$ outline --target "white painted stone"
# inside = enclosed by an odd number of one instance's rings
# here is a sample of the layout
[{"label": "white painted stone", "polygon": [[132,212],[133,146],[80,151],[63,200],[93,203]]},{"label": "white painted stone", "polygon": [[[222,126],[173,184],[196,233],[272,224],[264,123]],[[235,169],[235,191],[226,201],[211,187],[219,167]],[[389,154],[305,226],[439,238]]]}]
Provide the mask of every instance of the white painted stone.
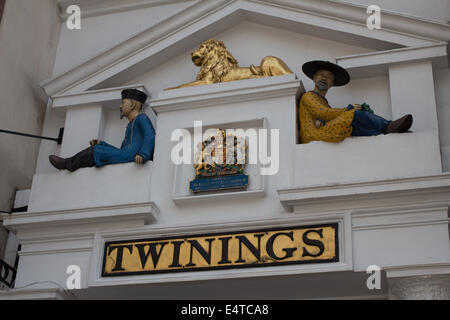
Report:
[{"label": "white painted stone", "polygon": [[126,89],[135,89],[140,90],[144,92],[149,96],[151,95],[145,86],[138,84],[134,84],[126,86],[97,90],[91,90],[86,92],[75,94],[65,94],[52,96],[53,104],[52,102],[52,107],[56,109],[72,109],[81,106],[86,105],[101,104],[107,107],[112,107],[119,108],[121,101],[121,92]]},{"label": "white painted stone", "polygon": [[442,147],[441,149],[442,157],[442,161],[443,171],[446,172],[450,172],[450,147]]},{"label": "white painted stone", "polygon": [[[416,204],[422,204],[425,200],[434,202],[437,201],[443,206],[450,200],[450,194],[448,194],[450,187],[450,174],[442,174],[442,175],[418,177],[399,179],[392,179],[351,183],[340,183],[320,185],[305,187],[294,187],[277,189],[281,203],[290,209],[294,209],[297,213],[303,213],[320,212],[320,206],[324,212],[337,210],[344,211],[351,211],[363,209],[371,209],[376,210],[376,208],[395,205],[399,203]],[[365,202],[351,202],[352,198],[356,200],[359,195],[363,198]],[[420,195],[426,198],[417,197]]]},{"label": "white painted stone", "polygon": [[416,17],[419,17],[423,19],[438,20],[444,23],[450,22],[450,5],[448,1],[444,0],[434,0],[428,1],[429,5],[424,6],[422,0],[398,0],[394,1],[388,0],[378,0],[374,2],[373,0],[336,0],[341,2],[352,3],[359,6],[366,7],[370,5],[376,4],[380,6],[383,12],[396,12],[405,14]]},{"label": "white painted stone", "polygon": [[441,174],[441,161],[437,133],[432,131],[384,135],[373,137],[354,137],[346,139],[340,143],[313,142],[295,146],[295,186],[308,186],[328,184],[338,184],[352,182],[372,181],[377,180]]},{"label": "white painted stone", "polygon": [[84,168],[71,173],[67,171],[36,175],[33,180],[33,185],[30,197],[29,212],[93,207],[107,205],[142,202],[148,201],[150,196],[150,178],[152,174],[153,162],[148,162],[143,165],[132,163],[112,165],[101,168]]},{"label": "white painted stone", "polygon": [[403,226],[388,228],[380,228],[368,230],[354,231],[353,233],[354,249],[353,254],[356,258],[354,267],[356,271],[365,271],[369,265],[379,265],[382,269],[391,266],[420,264],[450,262],[450,245],[444,241],[448,236],[448,224],[442,219],[437,223],[428,225],[424,223],[407,227]]},{"label": "white painted stone", "polygon": [[365,78],[378,75],[383,75],[389,73],[389,66],[396,63],[402,63],[424,61],[431,61],[434,69],[444,68],[448,68],[447,46],[447,42],[440,42],[440,43],[416,47],[409,47],[391,50],[366,53],[336,58],[336,62],[347,70],[353,79],[358,78]]},{"label": "white painted stone", "polygon": [[56,286],[56,288],[35,289],[30,289],[30,287],[19,289],[11,289],[4,291],[0,291],[0,300],[69,300],[75,298],[69,294],[64,292],[64,290]]},{"label": "white painted stone", "polygon": [[447,172],[450,172],[450,102],[450,90],[447,89],[450,87],[450,68],[439,70],[434,72],[436,93],[437,107],[437,112],[439,128],[440,140],[442,156],[443,170]]},{"label": "white painted stone", "polygon": [[407,114],[412,114],[414,118],[414,122],[411,130],[416,131],[437,130],[438,128],[435,91],[433,73],[431,62],[427,62],[405,63],[406,64],[393,65],[389,67],[389,76],[391,92],[392,109],[393,119],[397,119]]},{"label": "white painted stone", "polygon": [[[81,30],[72,31],[66,28],[65,20],[61,27],[61,36],[58,47],[58,52],[55,63],[53,74],[59,74],[72,68],[87,60],[92,58],[106,50],[121,43],[138,32],[158,23],[174,13],[186,7],[186,3],[171,3],[168,5],[164,5],[156,7],[140,8],[138,7],[133,10],[120,10],[123,12],[112,12],[104,11],[101,16],[94,16],[99,9],[95,8],[86,14],[82,11],[82,19]],[[76,4],[78,1],[65,1],[64,6]],[[82,10],[93,1],[88,1],[88,5],[85,0],[81,6]],[[115,37],[110,37],[112,32]]]},{"label": "white painted stone", "polygon": [[[40,144],[39,153],[37,160],[35,174],[42,173],[47,173],[54,172],[57,170],[50,164],[48,156],[52,154],[56,155],[61,154],[61,146],[54,142],[50,141],[43,140]],[[66,116],[66,112],[57,112],[52,108],[51,99],[49,99],[46,110],[44,125],[42,133],[45,136],[53,137],[57,137],[59,133],[60,128],[64,128],[65,124]]]},{"label": "white painted stone", "polygon": [[[111,224],[118,223],[134,223],[140,225],[146,225],[156,221],[159,211],[153,202],[137,202],[139,203],[116,204],[72,209],[56,210],[49,211],[20,213],[8,216],[3,216],[5,226],[14,231],[27,229],[32,230],[39,228],[69,228],[74,225],[87,224],[93,225],[94,224],[103,225],[111,227]],[[24,250],[21,250],[21,254],[24,255]]]},{"label": "white painted stone", "polygon": [[30,197],[31,189],[27,189],[25,190],[20,190],[16,191],[16,193],[14,203],[14,208],[19,208],[23,207],[28,206]]},{"label": "white painted stone", "polygon": [[[38,254],[27,256],[22,256],[21,259],[18,270],[19,277],[16,278],[16,288],[19,288],[38,282],[34,287],[41,289],[57,288],[62,289],[66,289],[66,281],[69,276],[66,272],[67,268],[71,265],[78,265],[81,270],[81,286],[86,288],[89,273],[88,271],[91,258],[91,254],[89,250],[83,250],[85,251],[73,252],[61,252]],[[37,268],[32,266],[38,266],[40,265],[46,265],[46,268]]]},{"label": "white painted stone", "polygon": [[430,275],[450,275],[450,263],[430,263],[413,265],[406,265],[402,266],[390,267],[385,268],[387,278],[390,279],[409,277],[425,276]]},{"label": "white painted stone", "polygon": [[89,142],[94,139],[102,139],[102,135],[104,119],[104,113],[101,105],[97,104],[93,105],[89,105],[67,110],[64,130],[64,134],[60,156],[66,158],[71,157],[89,146]]},{"label": "white painted stone", "polygon": [[[327,185],[279,190],[280,198],[283,204],[294,209],[294,213],[306,219],[313,220],[337,212],[348,212],[352,218],[353,259],[354,263],[353,270],[363,272],[371,265],[376,265],[383,269],[389,270],[397,276],[418,275],[411,272],[423,265],[420,275],[435,274],[442,271],[441,266],[448,266],[450,262],[450,249],[448,241],[448,210],[450,203],[450,194],[449,175],[439,175],[437,176],[386,180],[382,181]],[[407,274],[399,274],[399,269],[407,269],[411,267]]]}]

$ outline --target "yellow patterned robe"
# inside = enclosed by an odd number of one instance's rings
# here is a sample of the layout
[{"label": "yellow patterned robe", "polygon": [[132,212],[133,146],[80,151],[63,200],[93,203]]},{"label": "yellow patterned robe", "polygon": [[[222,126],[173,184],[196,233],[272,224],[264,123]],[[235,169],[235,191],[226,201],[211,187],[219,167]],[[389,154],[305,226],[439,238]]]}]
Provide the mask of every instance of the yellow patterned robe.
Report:
[{"label": "yellow patterned robe", "polygon": [[[325,98],[314,92],[311,91],[304,94],[301,99],[299,107],[300,127],[300,133],[301,143],[305,144],[314,141],[321,141],[338,143],[346,138],[351,136],[352,130],[351,122],[353,121],[355,109],[349,111],[344,108],[331,108]],[[321,119],[325,121],[325,125],[317,129],[314,122],[318,119]]]}]

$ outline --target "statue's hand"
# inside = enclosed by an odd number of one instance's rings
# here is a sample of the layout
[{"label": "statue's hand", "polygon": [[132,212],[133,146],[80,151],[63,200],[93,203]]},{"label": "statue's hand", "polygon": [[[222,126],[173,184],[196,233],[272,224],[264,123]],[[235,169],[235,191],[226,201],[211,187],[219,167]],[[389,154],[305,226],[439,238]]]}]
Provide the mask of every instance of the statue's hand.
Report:
[{"label": "statue's hand", "polygon": [[97,139],[94,139],[90,141],[90,145],[93,146],[98,144],[101,142]]},{"label": "statue's hand", "polygon": [[318,120],[316,120],[315,122],[315,126],[318,130],[321,126],[322,128],[322,123]]},{"label": "statue's hand", "polygon": [[144,162],[144,160],[142,156],[138,155],[136,155],[134,159],[135,162],[139,164],[143,164]]},{"label": "statue's hand", "polygon": [[315,127],[318,129],[324,126],[327,123],[324,120],[320,119],[316,119],[315,122]]}]

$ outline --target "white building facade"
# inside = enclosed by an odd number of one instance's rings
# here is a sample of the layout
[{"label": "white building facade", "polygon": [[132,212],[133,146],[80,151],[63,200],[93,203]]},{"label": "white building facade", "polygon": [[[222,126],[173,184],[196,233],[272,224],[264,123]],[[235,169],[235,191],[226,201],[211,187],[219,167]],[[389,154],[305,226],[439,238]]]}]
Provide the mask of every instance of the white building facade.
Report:
[{"label": "white building facade", "polygon": [[[82,8],[81,29],[70,30],[63,22],[54,69],[54,76],[40,84],[49,99],[42,135],[55,137],[64,126],[63,145],[42,141],[26,212],[3,216],[3,225],[15,234],[21,246],[15,288],[0,293],[2,299],[364,299],[448,299],[450,292],[450,245],[449,236],[450,180],[450,75],[448,51],[450,33],[448,0],[436,1],[436,10],[421,10],[420,4],[409,2],[408,12],[381,2],[381,29],[368,29],[367,1],[259,0],[131,1],[59,1],[63,21],[71,16],[64,13],[69,5],[76,4]],[[332,107],[366,102],[381,116],[392,120],[410,112],[415,118],[411,133],[349,138],[338,144],[319,142],[299,144],[297,105],[303,90],[313,90],[313,83],[301,71],[302,64],[311,60],[331,60],[348,70],[353,80],[346,87],[331,89],[327,97]],[[269,161],[246,165],[249,185],[246,190],[193,194],[188,185],[196,174],[192,164],[176,164],[171,160],[178,141],[172,137],[178,128],[193,133],[196,120],[202,122],[203,128],[243,129],[269,132]],[[138,88],[152,95],[145,110],[156,130],[154,161],[140,165],[133,163],[83,169],[71,173],[54,169],[47,160],[50,153],[68,157],[87,147],[94,137],[117,146],[121,143],[127,121],[119,119],[120,92],[126,88]],[[172,271],[107,274],[111,244],[142,243],[146,241],[167,241],[166,247],[175,250],[178,239],[186,246],[190,239],[212,237],[224,247],[226,234],[234,238],[244,234],[249,240],[231,248],[230,254],[259,256],[254,265],[231,263],[225,267],[189,268],[193,258],[207,260],[207,242],[200,242],[201,249],[190,247],[190,263],[180,261],[180,268]],[[280,57],[295,74],[222,83],[164,91],[195,79],[199,69],[192,64],[190,52],[210,38],[223,41],[241,66],[257,65],[265,55]],[[280,259],[264,260],[269,240],[260,240],[274,232],[297,234],[295,230],[332,230],[328,243],[334,249],[330,257],[285,263]],[[131,258],[131,251],[122,250],[124,261]],[[75,283],[79,289],[68,291],[67,283]],[[280,247],[274,256],[280,257],[287,247]],[[297,254],[311,249],[297,247]],[[116,248],[116,268],[119,254]]]}]

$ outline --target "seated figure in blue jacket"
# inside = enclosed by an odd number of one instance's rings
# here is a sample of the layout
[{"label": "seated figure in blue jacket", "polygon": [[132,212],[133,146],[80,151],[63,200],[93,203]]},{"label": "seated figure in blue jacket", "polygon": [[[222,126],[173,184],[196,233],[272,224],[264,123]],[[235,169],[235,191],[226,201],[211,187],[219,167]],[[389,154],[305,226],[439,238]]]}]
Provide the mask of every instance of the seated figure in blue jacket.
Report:
[{"label": "seated figure in blue jacket", "polygon": [[70,158],[63,158],[53,155],[48,156],[50,163],[56,168],[60,170],[66,169],[72,172],[80,168],[89,167],[101,167],[105,165],[132,162],[142,164],[149,160],[153,160],[153,154],[155,142],[155,131],[150,120],[147,115],[141,112],[142,106],[147,99],[147,95],[143,92],[133,89],[127,89],[122,91],[122,103],[120,107],[121,117],[126,116],[129,120],[125,136],[120,149],[113,146],[103,141],[95,139],[89,142],[91,146]]}]

